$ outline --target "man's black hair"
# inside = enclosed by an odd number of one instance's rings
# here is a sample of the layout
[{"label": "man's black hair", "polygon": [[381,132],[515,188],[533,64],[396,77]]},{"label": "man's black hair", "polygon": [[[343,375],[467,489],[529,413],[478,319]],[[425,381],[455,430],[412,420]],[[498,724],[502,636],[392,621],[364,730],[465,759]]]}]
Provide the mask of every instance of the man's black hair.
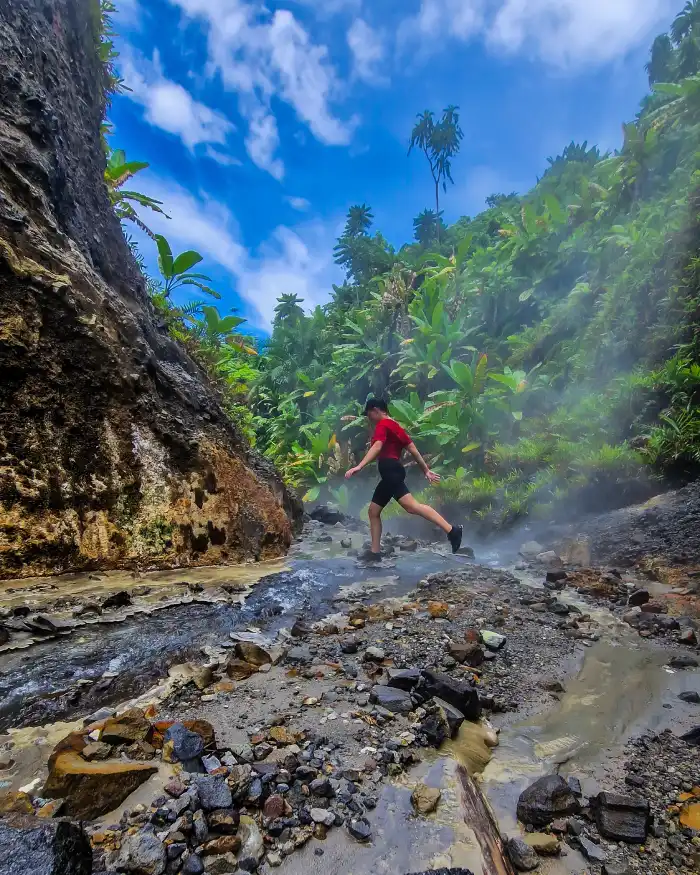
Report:
[{"label": "man's black hair", "polygon": [[377,409],[388,413],[388,406],[387,402],[383,399],[379,398],[371,398],[367,400],[364,410],[364,415],[367,415],[370,410]]}]

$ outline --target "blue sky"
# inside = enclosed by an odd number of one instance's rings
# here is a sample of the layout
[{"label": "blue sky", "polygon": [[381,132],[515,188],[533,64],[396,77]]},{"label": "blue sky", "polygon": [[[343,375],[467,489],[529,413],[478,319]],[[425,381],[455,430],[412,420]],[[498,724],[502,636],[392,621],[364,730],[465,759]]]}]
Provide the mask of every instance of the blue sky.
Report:
[{"label": "blue sky", "polygon": [[[257,330],[268,330],[278,295],[297,292],[309,307],[325,301],[342,276],[332,261],[332,248],[350,204],[366,201],[374,210],[375,224],[396,247],[411,239],[413,217],[432,203],[431,179],[421,156],[405,154],[414,116],[428,107],[438,113],[448,104],[459,104],[465,140],[453,167],[454,182],[443,201],[446,222],[477,213],[490,193],[528,190],[555,154],[573,139],[611,149],[620,146],[622,121],[631,119],[647,86],[644,67],[651,41],[682,7],[682,0],[267,0],[116,0],[120,73],[132,91],[116,97],[109,116],[115,127],[112,146],[126,149],[129,160],[147,160],[151,167],[138,176],[138,188],[162,200],[170,218],[144,216],[152,228],[166,235],[176,251],[195,248],[206,257],[201,267],[222,294],[221,312],[236,307]],[[148,263],[154,264],[154,245],[136,233]]]}]

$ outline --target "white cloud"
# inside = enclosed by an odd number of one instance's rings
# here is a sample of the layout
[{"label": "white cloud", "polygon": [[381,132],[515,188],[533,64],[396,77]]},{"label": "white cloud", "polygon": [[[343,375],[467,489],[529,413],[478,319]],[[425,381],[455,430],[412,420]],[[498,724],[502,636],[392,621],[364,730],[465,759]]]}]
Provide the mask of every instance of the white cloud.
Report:
[{"label": "white cloud", "polygon": [[123,52],[120,61],[121,73],[130,91],[126,92],[127,96],[145,108],[145,120],[152,125],[179,137],[187,148],[193,151],[195,146],[202,144],[224,145],[234,127],[226,117],[194,99],[184,87],[166,78],[163,73],[158,52],[155,51],[152,63],[135,53]]},{"label": "white cloud", "polygon": [[380,73],[379,66],[385,57],[385,47],[381,34],[370,26],[361,18],[355,18],[347,33],[347,41],[353,57],[353,72],[355,77],[371,84],[386,84],[388,80]]},{"label": "white cloud", "polygon": [[142,12],[138,0],[120,0],[115,11],[111,16],[117,30],[124,27],[136,28],[140,23]]},{"label": "white cloud", "polygon": [[205,150],[205,156],[221,165],[229,167],[236,166],[242,166],[243,162],[234,156],[220,151],[212,146],[208,145]]},{"label": "white cloud", "polygon": [[302,197],[298,197],[290,196],[286,198],[286,200],[292,208],[298,211],[303,212],[307,211],[311,205],[309,201]]},{"label": "white cloud", "polygon": [[[209,197],[204,193],[194,194],[172,180],[151,176],[145,176],[140,188],[144,193],[161,201],[170,219],[158,214],[143,216],[152,230],[167,237],[174,251],[197,250],[205,257],[200,271],[210,273],[212,261],[233,275],[237,292],[257,315],[250,320],[255,327],[270,328],[277,299],[282,293],[294,292],[304,299],[304,306],[309,309],[327,300],[332,289],[332,282],[340,282],[338,269],[332,259],[333,239],[337,230],[332,223],[307,222],[295,229],[280,225],[256,251],[250,251],[241,243],[239,227],[235,217],[227,206]],[[152,245],[146,240],[143,247]]]},{"label": "white cloud", "polygon": [[334,115],[330,105],[341,92],[340,83],[325,46],[316,44],[290,10],[278,10],[271,14],[258,0],[169,0],[188,16],[204,22],[208,37],[209,70],[211,74],[220,73],[224,87],[239,94],[239,110],[249,123],[246,146],[253,161],[279,179],[283,174],[283,165],[276,155],[279,144],[277,124],[273,111],[273,100],[278,99],[290,105],[319,141],[328,145],[344,145],[350,142],[355,121],[343,121]]},{"label": "white cloud", "polygon": [[528,51],[540,59],[564,68],[587,64],[604,63],[624,55],[645,39],[660,22],[668,19],[679,6],[675,0],[568,0],[503,0],[486,35],[491,46],[511,52]]},{"label": "white cloud", "polygon": [[666,22],[678,8],[678,0],[489,0],[419,0],[416,11],[404,19],[399,29],[399,44],[406,49],[408,44],[424,53],[435,53],[443,50],[445,35],[461,41],[481,38],[494,51],[511,54],[522,53],[557,68],[568,69],[605,63],[623,56],[647,39],[662,22]]}]

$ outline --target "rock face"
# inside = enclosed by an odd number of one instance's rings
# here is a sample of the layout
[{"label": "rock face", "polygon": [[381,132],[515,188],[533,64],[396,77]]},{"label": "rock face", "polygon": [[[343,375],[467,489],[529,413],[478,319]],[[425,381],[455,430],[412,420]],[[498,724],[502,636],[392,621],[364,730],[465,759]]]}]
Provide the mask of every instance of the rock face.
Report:
[{"label": "rock face", "polygon": [[206,564],[281,555],[288,546],[303,509],[269,463],[254,452],[227,416],[202,371],[171,338],[155,313],[111,207],[102,179],[105,165],[99,131],[103,110],[104,72],[98,60],[96,6],[92,0],[17,0],[0,4],[0,291],[0,434],[0,576],[24,576],[92,567],[115,567],[143,561],[151,565]]},{"label": "rock face", "polygon": [[63,820],[48,821],[33,817],[14,815],[0,821],[0,875],[89,875],[92,871],[92,850],[87,836],[80,825]]}]

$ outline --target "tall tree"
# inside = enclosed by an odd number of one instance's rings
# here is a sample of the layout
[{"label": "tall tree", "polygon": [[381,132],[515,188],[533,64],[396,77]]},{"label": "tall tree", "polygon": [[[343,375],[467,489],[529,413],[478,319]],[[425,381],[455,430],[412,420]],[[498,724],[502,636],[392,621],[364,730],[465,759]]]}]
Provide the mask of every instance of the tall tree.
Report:
[{"label": "tall tree", "polygon": [[441,216],[437,216],[433,210],[426,209],[419,214],[413,221],[414,233],[414,237],[420,245],[427,248],[431,244],[439,238],[440,230],[444,227]]},{"label": "tall tree", "polygon": [[305,300],[300,298],[294,293],[283,294],[277,299],[278,303],[275,309],[275,323],[284,321],[291,322],[295,322],[305,314],[300,305]]},{"label": "tall tree", "polygon": [[[416,147],[424,153],[429,165],[435,188],[436,215],[440,216],[439,199],[439,191],[442,184],[443,191],[447,191],[447,181],[453,182],[451,171],[451,160],[459,152],[461,141],[464,135],[459,123],[459,107],[451,105],[443,111],[443,116],[439,122],[435,122],[434,113],[428,110],[419,115],[412,131],[408,154]],[[438,225],[438,243],[440,229]]]},{"label": "tall tree", "polygon": [[371,208],[365,204],[360,205],[354,205],[349,208],[344,232],[344,236],[351,237],[366,236],[373,222],[374,218]]}]

